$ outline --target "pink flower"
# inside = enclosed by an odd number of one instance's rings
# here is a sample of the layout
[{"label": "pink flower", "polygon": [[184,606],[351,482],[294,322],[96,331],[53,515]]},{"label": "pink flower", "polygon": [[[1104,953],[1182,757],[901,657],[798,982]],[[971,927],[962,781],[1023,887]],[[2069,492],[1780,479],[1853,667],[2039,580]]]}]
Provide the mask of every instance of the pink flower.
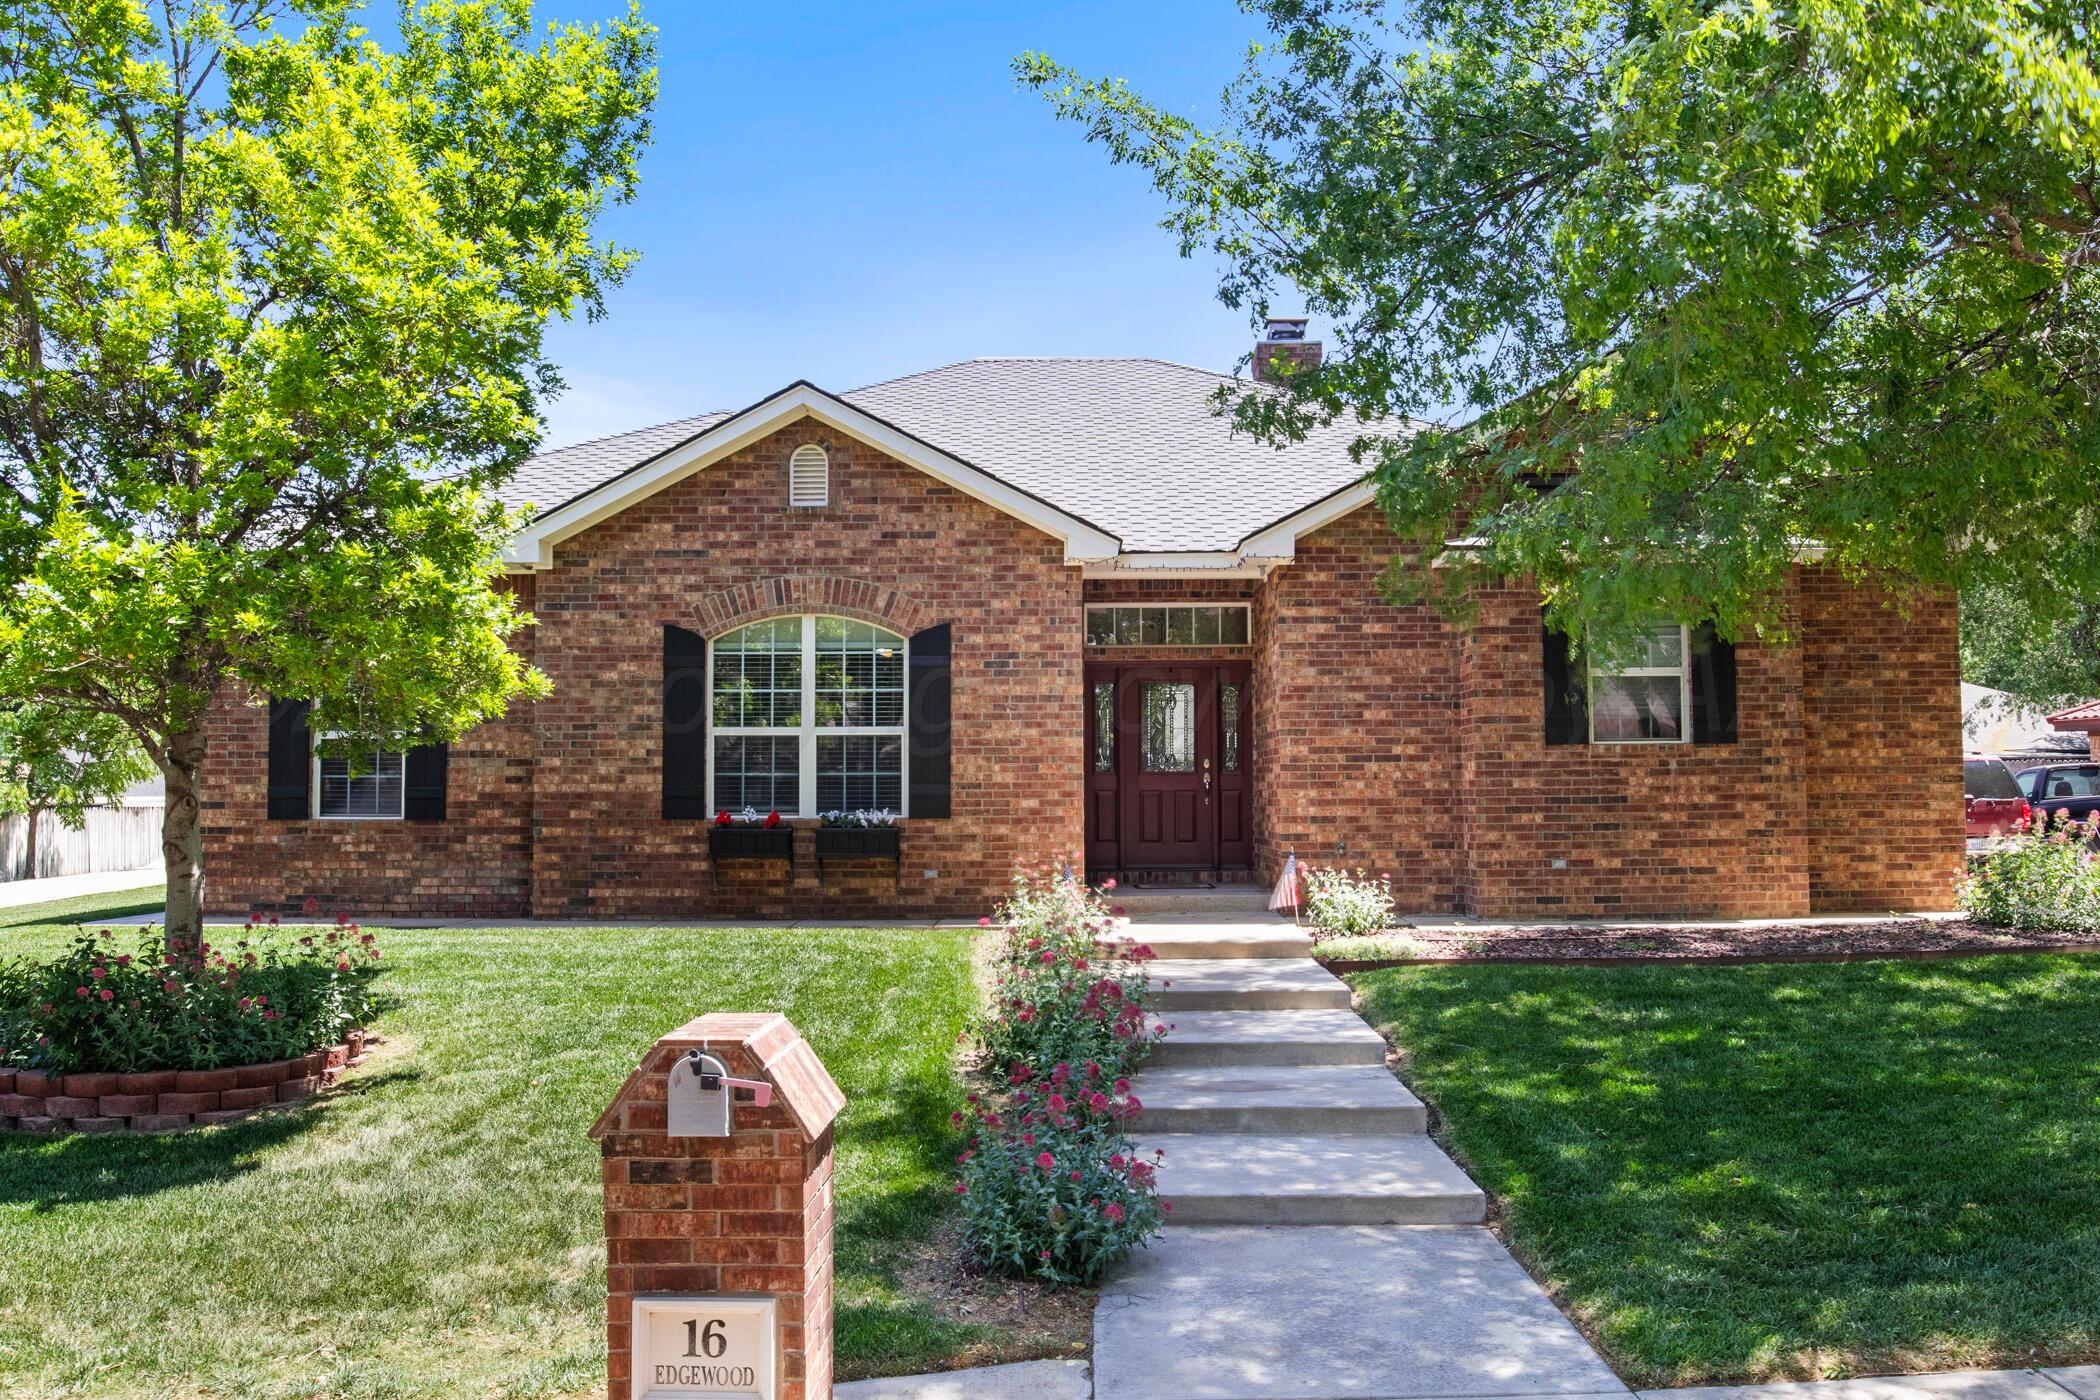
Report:
[{"label": "pink flower", "polygon": [[1046,1171],[1053,1169],[1055,1165],[1054,1155],[1047,1151],[1038,1154],[1036,1161],[1037,1167]]},{"label": "pink flower", "polygon": [[340,960],[337,965],[338,971],[343,972],[347,972],[350,966],[347,960]]},{"label": "pink flower", "polygon": [[1125,1212],[1119,1204],[1111,1202],[1104,1209],[1104,1216],[1112,1222],[1121,1222],[1125,1217]]},{"label": "pink flower", "polygon": [[955,1195],[966,1195],[968,1189],[965,1183],[961,1181],[957,1181],[954,1186],[953,1191]]},{"label": "pink flower", "polygon": [[1110,891],[1117,888],[1117,881],[1112,877],[1105,880],[1102,884],[1100,888],[1105,891]]},{"label": "pink flower", "polygon": [[166,981],[162,984],[162,989],[166,995],[175,995],[179,990],[179,985],[175,980],[171,979]]},{"label": "pink flower", "polygon": [[90,989],[85,986],[80,986],[76,988],[76,997],[83,999],[87,998],[90,994]]},{"label": "pink flower", "polygon": [[1061,1114],[1068,1111],[1068,1103],[1062,1095],[1053,1093],[1048,1100],[1048,1107],[1053,1114]]},{"label": "pink flower", "polygon": [[96,966],[91,969],[91,978],[98,980],[102,979],[107,976],[107,972],[105,968],[101,966]]},{"label": "pink flower", "polygon": [[987,916],[981,916],[978,922],[979,928],[987,928],[991,927],[991,919]]},{"label": "pink flower", "polygon": [[100,1000],[107,1002],[113,1000],[114,996],[114,991],[108,988],[103,988],[99,993]]}]

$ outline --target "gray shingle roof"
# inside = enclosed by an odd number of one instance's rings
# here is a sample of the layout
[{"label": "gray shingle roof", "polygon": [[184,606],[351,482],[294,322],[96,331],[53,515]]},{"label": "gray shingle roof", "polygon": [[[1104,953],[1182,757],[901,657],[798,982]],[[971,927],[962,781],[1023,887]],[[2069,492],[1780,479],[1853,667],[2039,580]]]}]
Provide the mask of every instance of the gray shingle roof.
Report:
[{"label": "gray shingle roof", "polygon": [[[954,457],[1119,537],[1126,552],[1229,551],[1251,534],[1346,487],[1363,474],[1347,450],[1362,430],[1343,423],[1316,432],[1305,442],[1280,450],[1238,433],[1212,410],[1210,396],[1230,377],[1154,359],[999,358],[968,361],[856,389],[839,398]],[[552,509],[731,415],[712,414],[549,452],[526,462],[504,493],[509,501]]]}]

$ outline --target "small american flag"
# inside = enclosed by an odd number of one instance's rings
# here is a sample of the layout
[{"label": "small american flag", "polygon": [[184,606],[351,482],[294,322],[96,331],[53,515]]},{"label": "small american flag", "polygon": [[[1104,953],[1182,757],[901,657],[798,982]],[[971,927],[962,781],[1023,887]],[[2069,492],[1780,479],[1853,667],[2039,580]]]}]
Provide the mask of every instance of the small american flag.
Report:
[{"label": "small american flag", "polygon": [[1295,912],[1300,904],[1298,885],[1298,871],[1295,852],[1291,852],[1288,857],[1267,905],[1270,911],[1289,909]]}]

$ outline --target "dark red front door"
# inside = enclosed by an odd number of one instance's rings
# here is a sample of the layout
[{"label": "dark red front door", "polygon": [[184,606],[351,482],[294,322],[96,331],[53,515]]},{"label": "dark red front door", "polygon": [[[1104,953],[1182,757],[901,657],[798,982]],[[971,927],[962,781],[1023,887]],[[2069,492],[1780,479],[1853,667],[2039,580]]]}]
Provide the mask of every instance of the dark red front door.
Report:
[{"label": "dark red front door", "polygon": [[1244,721],[1247,697],[1246,666],[1214,663],[1197,666],[1137,665],[1088,669],[1087,864],[1096,871],[1243,869],[1251,861],[1249,751]]}]

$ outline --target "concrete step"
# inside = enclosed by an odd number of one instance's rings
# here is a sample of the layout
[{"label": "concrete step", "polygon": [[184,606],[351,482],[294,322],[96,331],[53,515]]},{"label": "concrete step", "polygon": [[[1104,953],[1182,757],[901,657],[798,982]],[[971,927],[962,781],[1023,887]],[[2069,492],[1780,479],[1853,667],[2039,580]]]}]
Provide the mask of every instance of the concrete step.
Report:
[{"label": "concrete step", "polygon": [[1148,945],[1161,960],[1274,959],[1310,959],[1312,942],[1309,936],[1289,924],[1270,918],[1249,917],[1237,920],[1206,918],[1187,920],[1169,918],[1151,919],[1120,929],[1110,940],[1126,946]]},{"label": "concrete step", "polygon": [[1383,1064],[1251,1064],[1237,1068],[1157,1068],[1140,1073],[1132,1088],[1142,1106],[1132,1130],[1142,1133],[1421,1133],[1428,1130],[1428,1109]]},{"label": "concrete step", "polygon": [[1147,917],[1157,914],[1209,914],[1230,918],[1249,912],[1267,913],[1268,888],[1260,885],[1227,885],[1208,888],[1182,887],[1138,888],[1124,885],[1102,896],[1109,904],[1123,906],[1130,915]]},{"label": "concrete step", "polygon": [[1386,1052],[1385,1040],[1349,1009],[1329,1008],[1307,1010],[1170,1012],[1155,1018],[1169,1026],[1166,1038],[1157,1044],[1145,1063],[1148,1068],[1335,1065],[1383,1065]]},{"label": "concrete step", "polygon": [[1147,1069],[1139,1075],[1132,1087],[1142,1107],[1132,1131],[1150,1135],[1169,1133],[1242,1134],[1283,1133],[1422,1135],[1428,1123],[1423,1103],[1382,1065],[1365,1064],[1325,1066],[1250,1066],[1228,1069],[1210,1067]]},{"label": "concrete step", "polygon": [[1150,964],[1151,1005],[1160,1010],[1269,1010],[1347,1008],[1352,1004],[1349,986],[1310,959],[1161,959]]},{"label": "concrete step", "polygon": [[1159,1193],[1174,1206],[1167,1219],[1174,1225],[1440,1225],[1480,1223],[1485,1217],[1484,1194],[1431,1139],[1418,1134],[1332,1135],[1145,1134],[1137,1142],[1143,1152],[1164,1151],[1159,1170]]}]

